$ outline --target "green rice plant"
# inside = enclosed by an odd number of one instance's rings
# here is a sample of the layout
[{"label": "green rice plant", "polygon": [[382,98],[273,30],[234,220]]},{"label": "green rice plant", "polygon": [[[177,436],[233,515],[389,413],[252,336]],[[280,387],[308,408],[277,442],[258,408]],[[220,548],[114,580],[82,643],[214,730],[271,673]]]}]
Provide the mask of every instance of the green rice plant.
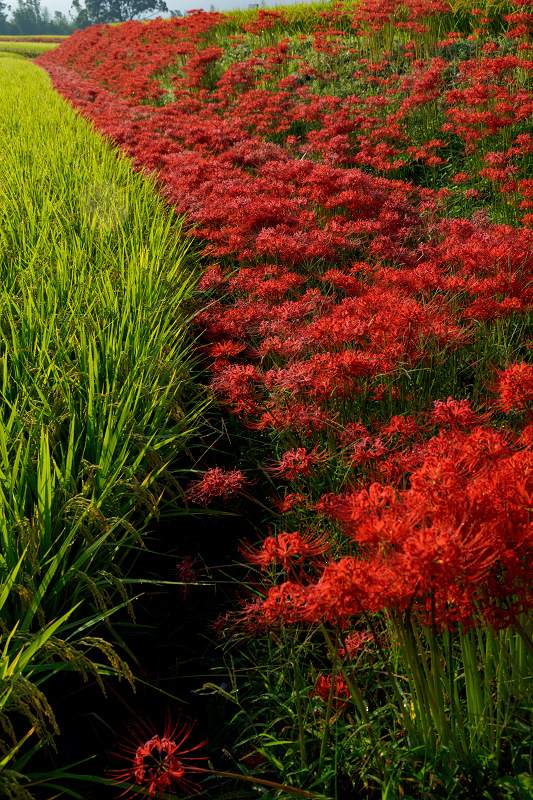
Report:
[{"label": "green rice plant", "polygon": [[[154,515],[160,490],[155,484],[168,463],[186,442],[198,419],[200,405],[190,392],[190,343],[187,339],[187,316],[182,309],[193,287],[180,223],[164,212],[151,184],[136,176],[51,92],[45,74],[27,64],[5,62],[0,133],[7,153],[0,168],[0,212],[2,216],[0,271],[2,277],[0,341],[2,413],[0,435],[4,480],[1,514],[6,568],[13,568],[23,541],[31,540],[35,560],[58,553],[74,519],[86,514],[78,534],[85,546],[104,533],[131,541],[131,525],[126,521],[136,508]],[[106,548],[105,562],[111,564],[123,556]]]},{"label": "green rice plant", "polygon": [[[40,685],[60,670],[73,670],[78,672],[85,682],[91,676],[96,680],[105,695],[104,676],[109,675],[126,678],[133,687],[133,676],[128,666],[118,655],[113,647],[103,639],[86,635],[87,629],[98,622],[100,615],[73,624],[70,620],[80,604],[72,605],[56,619],[40,627],[35,633],[27,632],[26,619],[21,626],[17,620],[10,631],[6,626],[3,614],[9,609],[25,555],[24,551],[17,564],[4,579],[0,593],[0,612],[2,616],[2,630],[0,634],[0,739],[0,788],[6,797],[27,800],[32,797],[30,790],[35,777],[21,772],[32,755],[44,744],[54,745],[54,737],[59,731],[54,712]],[[54,782],[63,777],[60,770],[50,775],[39,775],[39,784]],[[21,720],[31,726],[22,738],[18,733]],[[95,660],[95,654],[104,655],[110,663],[106,666]],[[26,616],[39,618],[39,609],[34,606]],[[33,747],[28,751],[23,747],[29,738]]]},{"label": "green rice plant", "polygon": [[55,49],[58,45],[57,43],[39,42],[24,42],[18,41],[0,40],[0,52],[4,52],[12,54],[16,54],[24,56],[28,58],[34,58],[50,50]]},{"label": "green rice plant", "polygon": [[[0,784],[11,797],[27,797],[31,786],[17,776],[16,764],[26,764],[26,746],[10,719],[22,711],[33,731],[28,746],[52,739],[58,728],[42,687],[50,676],[64,669],[76,669],[83,678],[113,674],[133,678],[109,642],[87,634],[97,623],[104,623],[117,608],[131,607],[126,574],[146,523],[158,512],[158,503],[169,479],[168,466],[177,464],[198,424],[207,401],[193,389],[189,302],[195,283],[194,263],[181,232],[182,222],[165,208],[151,181],[137,174],[52,91],[48,77],[41,69],[16,57],[0,60],[0,277],[0,545],[0,716],[6,737],[0,769]],[[110,663],[102,666],[98,653]]]}]

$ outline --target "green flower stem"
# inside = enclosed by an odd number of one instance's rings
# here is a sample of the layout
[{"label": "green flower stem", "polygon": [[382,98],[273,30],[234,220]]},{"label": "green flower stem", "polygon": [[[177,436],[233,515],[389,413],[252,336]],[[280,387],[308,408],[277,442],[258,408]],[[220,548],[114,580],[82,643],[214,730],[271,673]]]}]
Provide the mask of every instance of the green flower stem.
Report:
[{"label": "green flower stem", "polygon": [[333,704],[335,685],[335,679],[338,667],[338,648],[339,638],[337,633],[335,641],[335,651],[333,655],[333,659],[331,677],[331,681],[324,723],[324,730],[322,738],[319,759],[318,774],[321,774],[322,765],[329,736],[329,728]]},{"label": "green flower stem", "polygon": [[300,796],[310,798],[318,798],[319,796],[304,790],[282,784],[264,779],[241,775],[242,774],[212,770],[205,768],[196,767],[191,771],[204,773],[241,780],[260,785],[267,786],[274,789],[281,790]]},{"label": "green flower stem", "polygon": [[[377,768],[381,778],[384,779],[384,770],[375,735],[362,695],[357,685],[353,683],[342,664],[339,669],[345,681],[353,701],[367,729],[371,741]],[[319,626],[332,656],[334,657],[336,650],[334,645],[324,625],[321,623]]]},{"label": "green flower stem", "polygon": [[295,693],[297,718],[298,724],[298,729],[300,745],[300,758],[302,770],[307,768],[307,752],[305,734],[305,729],[303,717],[303,713],[300,686],[300,681],[294,649],[294,638],[291,643],[291,648],[293,669]]}]

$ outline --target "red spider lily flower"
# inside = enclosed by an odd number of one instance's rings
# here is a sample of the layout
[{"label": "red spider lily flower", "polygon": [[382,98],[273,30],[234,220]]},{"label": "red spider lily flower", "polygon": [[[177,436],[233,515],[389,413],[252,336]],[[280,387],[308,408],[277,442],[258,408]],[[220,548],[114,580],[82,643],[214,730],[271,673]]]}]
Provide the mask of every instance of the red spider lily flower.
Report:
[{"label": "red spider lily flower", "polygon": [[225,341],[216,342],[207,349],[207,354],[214,359],[220,359],[221,367],[222,369],[229,366],[229,362],[222,362],[222,359],[227,359],[238,355],[243,352],[246,348],[245,344],[228,340],[223,340]]},{"label": "red spider lily flower", "polygon": [[191,584],[198,580],[198,573],[197,566],[199,563],[198,558],[188,555],[173,569],[179,580],[184,583],[181,588],[181,595],[184,600],[189,596]]},{"label": "red spider lily flower", "polygon": [[286,493],[282,499],[273,498],[273,503],[281,513],[286,513],[292,510],[295,506],[306,503],[306,497],[298,493]]},{"label": "red spider lily flower", "polygon": [[311,468],[318,464],[324,463],[328,460],[329,454],[324,450],[320,450],[317,444],[311,451],[307,452],[306,448],[301,447],[294,450],[290,450],[284,453],[279,463],[274,462],[273,466],[268,466],[264,469],[274,475],[280,476],[287,480],[291,480],[297,476],[308,476],[311,472]]},{"label": "red spider lily flower", "polygon": [[148,795],[162,798],[166,797],[170,798],[174,787],[179,786],[189,795],[199,791],[193,782],[187,776],[189,772],[194,772],[196,767],[187,762],[205,759],[206,756],[191,757],[190,754],[204,745],[206,741],[186,749],[182,749],[193,728],[193,724],[189,721],[180,726],[179,720],[173,728],[168,719],[162,737],[158,734],[153,726],[149,724],[145,727],[136,723],[129,729],[133,740],[122,742],[120,746],[121,751],[113,754],[128,761],[128,766],[124,769],[111,771],[113,784],[127,786],[119,796],[137,793],[135,784]]},{"label": "red spider lily flower", "polygon": [[260,564],[262,569],[274,562],[282,562],[286,571],[293,562],[312,558],[322,554],[329,549],[329,544],[326,536],[315,536],[314,532],[307,531],[302,534],[298,531],[292,533],[286,532],[280,533],[276,536],[270,536],[265,539],[261,548],[257,550],[246,544],[240,549],[245,558],[252,563]]},{"label": "red spider lily flower", "polygon": [[341,658],[346,657],[350,659],[354,658],[357,653],[367,649],[365,645],[369,642],[374,640],[374,634],[370,631],[357,631],[348,635],[345,640],[345,647],[339,649],[338,653]]},{"label": "red spider lily flower", "polygon": [[350,466],[355,467],[359,465],[379,458],[387,453],[387,449],[380,438],[373,439],[372,437],[366,436],[359,441],[352,444],[346,451],[345,460]]},{"label": "red spider lily flower", "polygon": [[200,480],[194,482],[189,488],[187,492],[187,497],[193,501],[203,503],[207,502],[214,497],[219,497],[226,499],[235,494],[246,484],[250,484],[252,481],[247,480],[241,470],[231,470],[225,471],[217,467],[208,469]]},{"label": "red spider lily flower", "polygon": [[217,287],[225,281],[222,271],[219,265],[213,265],[201,278],[198,284],[198,291],[207,291],[213,287]]},{"label": "red spider lily flower", "polygon": [[[317,681],[315,688],[311,693],[311,695],[319,698],[325,702],[328,702],[332,681],[332,675],[326,676],[320,676]],[[346,682],[341,676],[336,676],[334,680],[334,693],[335,705],[337,706],[349,699],[350,695]]]},{"label": "red spider lily flower", "polygon": [[524,429],[520,435],[518,441],[521,444],[530,449],[533,447],[533,424],[528,424]]},{"label": "red spider lily flower", "polygon": [[382,426],[380,430],[382,434],[392,437],[397,437],[397,443],[399,444],[410,438],[419,438],[420,432],[420,427],[412,415],[404,417],[399,415],[394,415],[386,425]]},{"label": "red spider lily flower", "polygon": [[513,410],[519,411],[528,410],[530,405],[533,400],[533,366],[523,363],[513,364],[505,370],[499,373],[496,389],[499,396],[499,404],[503,411],[507,413]]},{"label": "red spider lily flower", "polygon": [[473,411],[468,400],[464,399],[459,401],[453,399],[450,397],[445,401],[435,401],[433,410],[427,416],[433,423],[439,426],[461,427],[478,425],[490,419],[491,413],[480,414]]}]

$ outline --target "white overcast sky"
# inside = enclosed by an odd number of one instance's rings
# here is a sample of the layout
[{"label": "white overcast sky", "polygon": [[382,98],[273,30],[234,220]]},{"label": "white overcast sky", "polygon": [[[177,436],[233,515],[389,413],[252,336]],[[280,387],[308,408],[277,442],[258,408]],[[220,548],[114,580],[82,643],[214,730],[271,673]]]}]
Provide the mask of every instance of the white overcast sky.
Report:
[{"label": "white overcast sky", "polygon": [[[169,9],[174,10],[179,10],[183,13],[192,9],[200,9],[209,10],[211,5],[211,0],[166,0]],[[216,10],[223,12],[235,9],[247,9],[250,2],[256,2],[262,6],[261,0],[212,0],[212,3]],[[72,0],[41,0],[42,8],[47,7],[52,17],[55,11],[60,11],[68,17],[71,9]],[[275,0],[265,0],[265,7],[272,8],[281,3],[276,3]],[[283,0],[283,5],[291,5],[302,0]],[[10,4],[15,7],[15,1]]]}]

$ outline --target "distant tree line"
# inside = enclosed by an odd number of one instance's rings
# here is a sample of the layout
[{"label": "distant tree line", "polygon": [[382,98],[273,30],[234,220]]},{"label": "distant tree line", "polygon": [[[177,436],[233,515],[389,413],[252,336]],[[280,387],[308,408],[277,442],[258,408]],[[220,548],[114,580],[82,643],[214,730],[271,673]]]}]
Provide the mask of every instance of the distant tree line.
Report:
[{"label": "distant tree line", "polygon": [[[144,18],[169,11],[165,0],[72,0],[72,12],[68,17],[60,11],[55,11],[53,17],[47,8],[42,5],[40,0],[17,0],[15,8],[0,0],[0,35],[69,35],[77,29],[100,23],[122,22],[127,20]],[[177,16],[181,16],[181,12],[170,12]]]}]

